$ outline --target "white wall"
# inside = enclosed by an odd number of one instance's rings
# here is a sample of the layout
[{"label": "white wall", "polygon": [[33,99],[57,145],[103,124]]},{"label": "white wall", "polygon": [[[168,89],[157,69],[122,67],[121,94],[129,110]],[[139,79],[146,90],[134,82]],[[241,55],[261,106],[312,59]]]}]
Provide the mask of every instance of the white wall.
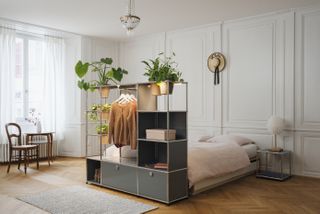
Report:
[{"label": "white wall", "polygon": [[[144,67],[140,60],[156,57],[157,53],[163,50],[168,54],[174,51],[185,80],[189,82],[189,138],[191,142],[203,135],[210,135],[228,133],[234,133],[246,136],[256,141],[261,148],[270,148],[272,144],[272,137],[266,128],[267,119],[272,115],[278,115],[286,120],[286,131],[277,137],[279,144],[286,149],[293,151],[294,157],[294,174],[316,176],[320,177],[320,107],[319,95],[320,87],[319,57],[320,53],[320,5],[319,8],[290,10],[237,20],[229,21],[142,37],[127,40],[120,45],[120,65],[130,71],[127,81],[134,82],[147,81],[142,75],[144,71]],[[227,66],[222,75],[221,85],[213,86],[213,74],[208,71],[206,63],[209,53],[220,51],[226,56]]]},{"label": "white wall", "polygon": [[[64,156],[82,157],[85,156],[85,136],[86,132],[85,127],[86,96],[85,92],[80,90],[77,86],[77,82],[78,78],[75,74],[74,67],[78,60],[82,60],[86,62],[96,61],[106,57],[111,57],[114,61],[113,65],[118,66],[118,43],[100,39],[82,36],[74,36],[69,38],[65,38],[66,46],[66,73],[67,77],[66,94],[66,123],[65,138],[59,145],[59,155]],[[88,101],[88,103],[96,103],[98,99],[97,93],[93,93],[89,92],[90,94]],[[91,75],[89,79],[94,78]]]}]

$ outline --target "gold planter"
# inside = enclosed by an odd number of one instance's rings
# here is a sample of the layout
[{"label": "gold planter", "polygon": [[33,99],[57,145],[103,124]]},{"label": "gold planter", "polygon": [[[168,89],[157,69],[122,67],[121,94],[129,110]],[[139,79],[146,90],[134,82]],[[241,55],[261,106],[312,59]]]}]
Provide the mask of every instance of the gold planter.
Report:
[{"label": "gold planter", "polygon": [[160,88],[159,87],[156,83],[152,83],[154,84],[151,84],[151,91],[152,95],[157,96],[161,95],[160,94]]},{"label": "gold planter", "polygon": [[101,143],[104,144],[108,144],[108,135],[102,135],[101,138]]},{"label": "gold planter", "polygon": [[[174,83],[172,82],[163,82],[159,83],[160,90],[160,94],[163,95],[165,95],[172,94],[174,86]],[[169,83],[169,87],[168,85]]]},{"label": "gold planter", "polygon": [[108,87],[102,87],[98,89],[100,90],[100,96],[103,98],[108,98],[110,90],[110,88]]},{"label": "gold planter", "polygon": [[109,121],[110,111],[104,111],[100,112],[101,121],[102,120],[104,120]]}]

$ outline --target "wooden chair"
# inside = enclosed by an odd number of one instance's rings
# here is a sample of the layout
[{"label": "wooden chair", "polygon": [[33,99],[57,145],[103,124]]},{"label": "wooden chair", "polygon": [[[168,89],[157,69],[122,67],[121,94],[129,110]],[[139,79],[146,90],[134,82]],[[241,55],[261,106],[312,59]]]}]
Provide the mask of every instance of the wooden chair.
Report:
[{"label": "wooden chair", "polygon": [[[37,164],[37,169],[39,169],[39,146],[37,145],[22,145],[22,136],[21,129],[19,125],[15,123],[9,123],[5,125],[5,127],[9,143],[9,164],[7,169],[7,173],[9,173],[10,169],[11,162],[14,160],[18,160],[18,169],[20,169],[20,164],[22,156],[23,154],[24,164],[24,168],[25,174],[27,171],[27,167],[29,164],[29,158],[36,158]],[[19,133],[11,133],[10,130],[12,127],[16,128],[18,132]],[[36,154],[35,154],[31,151],[36,151]],[[16,140],[12,139],[16,138]]]}]

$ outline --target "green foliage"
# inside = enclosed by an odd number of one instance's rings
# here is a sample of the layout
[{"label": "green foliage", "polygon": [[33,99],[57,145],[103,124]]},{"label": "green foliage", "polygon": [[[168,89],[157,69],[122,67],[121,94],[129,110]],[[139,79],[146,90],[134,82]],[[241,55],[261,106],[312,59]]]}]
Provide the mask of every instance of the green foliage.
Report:
[{"label": "green foliage", "polygon": [[[113,83],[117,84],[122,81],[123,75],[127,74],[129,73],[125,70],[119,67],[114,69],[111,65],[113,61],[112,58],[101,58],[100,61],[89,63],[88,62],[84,63],[82,61],[78,61],[76,65],[75,66],[75,71],[76,75],[81,79],[78,82],[78,87],[86,91],[90,90],[93,91],[98,87],[108,85],[110,81],[115,82]],[[89,81],[85,81],[84,78],[88,72],[88,71],[97,73],[98,78],[97,80]]]},{"label": "green foliage", "polygon": [[98,119],[98,112],[107,112],[111,110],[111,104],[105,103],[107,104],[94,104],[91,106],[91,110],[87,115],[89,120],[93,121],[97,121]]},{"label": "green foliage", "polygon": [[147,76],[149,81],[154,81],[158,83],[164,81],[168,80],[174,82],[184,81],[181,79],[182,73],[177,69],[178,65],[174,60],[173,58],[175,55],[175,53],[172,54],[172,56],[166,57],[162,60],[160,56],[164,54],[161,52],[154,60],[150,59],[147,61],[143,60],[142,63],[146,66],[144,76]]},{"label": "green foliage", "polygon": [[98,125],[96,128],[97,133],[100,134],[108,134],[108,132],[109,126],[106,124],[101,124],[103,125]]}]

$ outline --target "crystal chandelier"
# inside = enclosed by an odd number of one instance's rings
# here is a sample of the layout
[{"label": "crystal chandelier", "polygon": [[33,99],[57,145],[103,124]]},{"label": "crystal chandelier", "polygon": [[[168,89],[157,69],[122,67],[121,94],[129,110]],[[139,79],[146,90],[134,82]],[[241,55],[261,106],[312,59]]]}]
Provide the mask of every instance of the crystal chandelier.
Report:
[{"label": "crystal chandelier", "polygon": [[140,18],[138,16],[134,15],[135,11],[135,7],[134,0],[129,0],[128,5],[127,15],[122,16],[121,15],[120,20],[123,26],[127,31],[127,33],[129,36],[132,32],[137,26],[140,22]]}]

